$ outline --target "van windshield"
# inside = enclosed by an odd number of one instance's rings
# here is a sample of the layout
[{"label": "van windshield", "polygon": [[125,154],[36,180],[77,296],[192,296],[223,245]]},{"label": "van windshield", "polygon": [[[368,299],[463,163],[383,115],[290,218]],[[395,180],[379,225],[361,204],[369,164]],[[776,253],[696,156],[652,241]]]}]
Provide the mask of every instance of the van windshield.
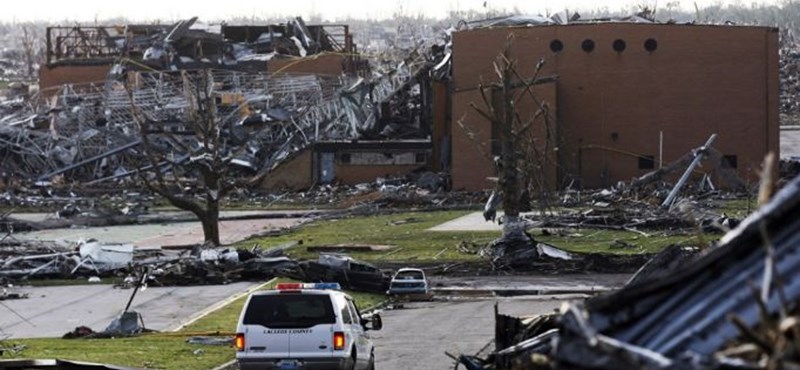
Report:
[{"label": "van windshield", "polygon": [[306,328],[321,324],[335,324],[335,316],[330,297],[325,295],[282,294],[270,295],[252,296],[243,320],[244,325],[258,325],[270,328]]}]

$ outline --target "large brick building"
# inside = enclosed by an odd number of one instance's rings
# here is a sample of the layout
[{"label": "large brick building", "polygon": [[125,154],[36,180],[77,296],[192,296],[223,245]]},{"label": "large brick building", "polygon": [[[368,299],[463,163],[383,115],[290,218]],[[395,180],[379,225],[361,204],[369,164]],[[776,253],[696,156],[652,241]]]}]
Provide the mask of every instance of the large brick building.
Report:
[{"label": "large brick building", "polygon": [[[760,27],[611,23],[586,24],[488,28],[460,31],[453,34],[452,79],[449,114],[437,113],[437,128],[449,115],[450,157],[453,189],[477,190],[495,186],[487,177],[496,175],[491,158],[492,127],[490,123],[475,112],[470,103],[482,104],[478,84],[498,81],[492,62],[502,52],[509,34],[514,34],[511,53],[522,76],[531,76],[538,61],[543,57],[546,63],[540,74],[558,76],[555,82],[536,86],[538,96],[550,105],[555,121],[552,129],[555,140],[548,149],[554,164],[546,169],[547,183],[553,187],[562,187],[574,180],[585,187],[604,187],[645,173],[659,167],[659,158],[666,165],[703,143],[713,133],[720,134],[714,146],[743,177],[752,180],[766,152],[778,150],[778,29]],[[529,102],[519,105],[523,114],[530,114],[534,108]],[[544,130],[533,132],[542,141]],[[439,104],[437,110],[446,109],[446,104]]]}]

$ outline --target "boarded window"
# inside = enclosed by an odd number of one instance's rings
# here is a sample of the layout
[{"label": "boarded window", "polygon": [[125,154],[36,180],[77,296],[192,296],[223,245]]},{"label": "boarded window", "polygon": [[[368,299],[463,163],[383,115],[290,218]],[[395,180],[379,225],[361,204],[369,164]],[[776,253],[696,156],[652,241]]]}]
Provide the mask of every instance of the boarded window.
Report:
[{"label": "boarded window", "polygon": [[729,168],[734,169],[738,168],[738,159],[736,155],[724,155],[723,158],[722,163],[722,167],[725,168]]},{"label": "boarded window", "polygon": [[655,167],[654,160],[654,156],[652,155],[640,155],[638,158],[638,168],[644,170],[654,169]]},{"label": "boarded window", "polygon": [[[349,153],[343,153],[339,155],[340,159],[340,163],[352,165],[415,165],[421,163],[425,163],[425,153],[407,152],[351,152]],[[424,158],[422,162],[419,161],[420,158]]]}]

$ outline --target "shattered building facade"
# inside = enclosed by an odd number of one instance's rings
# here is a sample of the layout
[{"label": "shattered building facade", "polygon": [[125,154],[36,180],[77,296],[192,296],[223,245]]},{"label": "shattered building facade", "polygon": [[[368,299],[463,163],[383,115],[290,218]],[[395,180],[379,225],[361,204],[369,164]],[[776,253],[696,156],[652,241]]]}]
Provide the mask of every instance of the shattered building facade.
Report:
[{"label": "shattered building facade", "polygon": [[[779,151],[778,29],[762,27],[687,25],[623,22],[590,22],[561,25],[550,22],[522,27],[503,25],[469,29],[452,32],[452,75],[449,104],[443,99],[437,99],[434,126],[449,127],[452,189],[478,190],[495,186],[487,178],[496,174],[492,156],[497,155],[497,130],[469,105],[481,103],[480,82],[485,85],[498,82],[492,64],[512,34],[511,55],[517,61],[521,78],[530,78],[538,61],[543,57],[545,64],[539,76],[554,76],[554,81],[536,86],[538,97],[547,103],[556,123],[549,133],[543,127],[533,134],[540,146],[542,140],[552,140],[548,154],[555,160],[543,171],[549,188],[563,188],[573,184],[588,188],[605,187],[636,177],[675,161],[713,133],[720,133],[716,146],[725,160],[717,165],[735,168],[742,178],[752,180],[766,153]],[[523,116],[535,113],[537,108],[528,100],[516,106]]]}]

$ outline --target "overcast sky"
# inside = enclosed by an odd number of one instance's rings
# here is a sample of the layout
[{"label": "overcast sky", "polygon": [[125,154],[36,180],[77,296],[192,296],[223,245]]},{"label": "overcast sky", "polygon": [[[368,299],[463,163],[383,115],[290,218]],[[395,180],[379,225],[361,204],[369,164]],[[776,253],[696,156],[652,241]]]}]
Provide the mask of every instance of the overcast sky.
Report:
[{"label": "overcast sky", "polygon": [[[388,18],[397,12],[409,15],[423,14],[434,17],[441,17],[451,10],[483,9],[484,0],[243,0],[225,1],[213,0],[72,0],[3,0],[0,21],[25,21],[39,19],[53,21],[73,20],[80,21],[125,17],[131,20],[144,21],[157,19],[170,20],[199,16],[201,20],[209,22],[238,16],[263,18],[292,16],[299,15],[309,19],[311,14],[319,14],[326,20],[332,21],[350,16],[361,18]],[[516,7],[527,14],[543,14],[548,11],[579,10],[596,9],[602,5],[613,11],[633,8],[638,4],[647,4],[661,8],[673,0],[487,0],[489,8],[510,9]],[[695,1],[700,7],[716,4],[744,3],[776,3],[781,0],[731,1],[707,0],[676,0],[682,8],[691,9]]]}]

